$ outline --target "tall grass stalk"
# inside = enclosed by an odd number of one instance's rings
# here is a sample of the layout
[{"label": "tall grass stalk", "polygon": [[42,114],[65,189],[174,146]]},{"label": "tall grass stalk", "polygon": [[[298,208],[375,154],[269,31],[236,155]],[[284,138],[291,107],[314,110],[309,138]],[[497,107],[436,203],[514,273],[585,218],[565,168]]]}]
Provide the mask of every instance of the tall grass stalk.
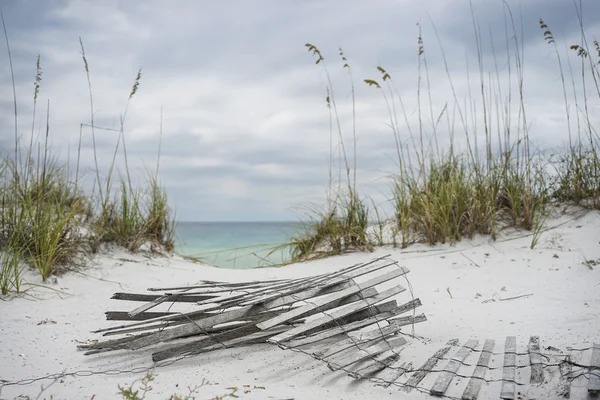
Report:
[{"label": "tall grass stalk", "polygon": [[[84,256],[98,248],[98,237],[104,242],[120,245],[137,252],[145,243],[152,243],[151,249],[172,251],[175,224],[164,188],[158,182],[159,160],[154,174],[149,174],[140,187],[135,187],[132,182],[129,163],[125,162],[127,179],[120,178],[120,191],[113,196],[111,192],[111,179],[115,163],[110,165],[106,185],[107,190],[103,190],[101,175],[97,157],[95,130],[100,128],[94,125],[94,106],[89,67],[81,38],[80,43],[87,78],[90,101],[90,124],[81,123],[74,177],[70,174],[72,166],[59,161],[51,151],[50,100],[47,104],[45,132],[41,142],[34,138],[37,105],[39,98],[42,69],[39,55],[36,62],[36,73],[34,81],[33,108],[31,136],[28,147],[24,149],[19,148],[19,137],[16,136],[14,157],[4,154],[0,156],[0,292],[20,291],[22,283],[22,265],[26,264],[38,271],[42,279],[46,280],[52,275],[82,264]],[[80,183],[80,165],[84,126],[91,126],[96,178],[90,196],[83,195]],[[140,69],[133,85],[121,123],[119,142],[123,139],[123,156],[127,160],[124,136],[124,123],[130,101],[138,89],[141,73]],[[17,113],[15,119],[15,133],[17,128]],[[162,116],[161,112],[161,138],[162,134]]]}]

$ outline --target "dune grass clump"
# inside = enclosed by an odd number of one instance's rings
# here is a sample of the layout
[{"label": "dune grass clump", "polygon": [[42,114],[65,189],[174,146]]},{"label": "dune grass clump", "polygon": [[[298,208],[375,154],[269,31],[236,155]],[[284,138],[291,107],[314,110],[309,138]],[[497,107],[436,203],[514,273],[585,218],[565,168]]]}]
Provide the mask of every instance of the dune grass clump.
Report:
[{"label": "dune grass clump", "polygon": [[96,246],[100,243],[115,243],[131,251],[138,251],[143,244],[150,243],[170,252],[174,250],[175,221],[172,216],[168,203],[166,192],[160,187],[156,178],[149,175],[143,189],[129,187],[124,179],[120,179],[120,189],[114,196],[101,210],[95,222],[95,231],[97,235]]},{"label": "dune grass clump", "polygon": [[[356,112],[354,80],[349,62],[342,49],[339,49],[339,55],[343,64],[342,68],[348,72],[351,88],[352,130],[352,157],[348,156],[345,136],[343,132],[332,82],[322,54],[316,46],[308,43],[305,46],[310,53],[317,57],[316,64],[321,64],[327,78],[327,93],[326,102],[329,112],[330,121],[329,144],[329,181],[327,191],[327,199],[325,207],[315,204],[311,205],[306,214],[308,221],[301,232],[291,238],[287,245],[290,251],[292,261],[296,261],[335,255],[354,250],[366,251],[373,248],[368,234],[369,218],[369,209],[366,202],[359,194],[357,186]],[[339,157],[340,165],[336,178],[333,165],[336,159],[334,152],[334,147],[339,148]]]},{"label": "dune grass clump", "polygon": [[[561,57],[553,35],[546,23],[540,20],[544,40],[555,50],[560,71],[568,133],[568,149],[557,156],[549,157],[541,151],[534,151],[530,139],[530,117],[526,109],[527,95],[524,82],[523,49],[510,8],[505,4],[507,29],[505,71],[500,71],[492,37],[490,50],[494,61],[489,72],[485,71],[481,31],[473,14],[478,77],[474,79],[467,73],[469,88],[466,98],[460,98],[439,36],[436,30],[451,96],[435,113],[425,46],[420,29],[417,44],[417,74],[416,100],[403,97],[395,88],[390,72],[381,66],[377,67],[378,79],[364,79],[364,84],[380,92],[389,115],[389,124],[396,144],[397,172],[392,173],[391,196],[394,212],[394,222],[392,245],[404,248],[413,242],[438,243],[454,243],[462,238],[482,234],[495,238],[501,229],[511,227],[533,231],[532,248],[536,245],[554,202],[570,202],[588,207],[600,209],[600,137],[592,122],[592,97],[600,98],[600,46],[596,40],[589,46],[581,23],[581,43],[569,47],[582,66],[578,84],[569,60],[570,77],[565,73]],[[368,209],[363,210],[364,224],[344,224],[345,216],[352,215],[353,202],[349,194],[356,193],[356,160],[354,160],[354,179],[350,181],[350,170],[345,156],[340,122],[335,104],[327,97],[330,114],[332,106],[339,136],[338,140],[346,166],[348,191],[328,199],[328,207],[311,209],[311,222],[304,233],[291,241],[292,256],[297,259],[338,254],[353,249],[344,238],[356,228],[363,238],[362,233],[369,225]],[[382,224],[378,222],[379,232],[371,242],[361,243],[367,248],[372,244],[383,244]],[[307,44],[308,49],[317,57],[317,64],[324,63],[324,57],[315,45]],[[573,82],[572,94],[567,93],[567,77]],[[325,68],[329,93],[333,93],[329,74]],[[333,157],[330,151],[330,194]],[[581,9],[576,5],[577,14],[581,20]],[[471,91],[470,84],[475,84],[477,91]],[[352,85],[352,100],[354,106],[354,85]],[[349,68],[343,54],[344,68]],[[355,115],[353,106],[353,127]]]},{"label": "dune grass clump", "polygon": [[[303,260],[341,254],[350,251],[371,251],[372,245],[368,237],[368,206],[362,201],[355,198],[350,205],[348,198],[342,197],[335,200],[333,209],[326,208],[319,210],[316,205],[307,212],[308,222],[304,223],[303,229],[290,240],[291,254],[292,261]],[[342,205],[338,210],[337,205]]]},{"label": "dune grass clump", "polygon": [[[20,291],[22,287],[22,266],[27,265],[37,270],[44,281],[54,274],[82,265],[86,256],[99,250],[101,244],[116,244],[132,251],[139,251],[144,244],[150,244],[150,251],[173,251],[175,223],[164,188],[158,182],[158,162],[156,174],[147,176],[140,186],[133,184],[127,158],[124,123],[130,101],[138,90],[141,77],[141,69],[136,77],[128,99],[112,161],[104,178],[98,169],[93,118],[94,113],[89,65],[81,42],[83,59],[89,85],[92,122],[91,126],[96,170],[95,189],[88,196],[84,192],[83,178],[80,174],[80,160],[83,137],[83,123],[81,127],[75,169],[67,163],[59,162],[50,150],[51,128],[49,123],[50,105],[48,100],[45,135],[41,142],[34,141],[35,116],[40,89],[42,72],[40,58],[37,59],[34,86],[31,138],[27,146],[23,146],[18,131],[18,116],[15,96],[15,148],[13,154],[0,154],[0,293],[5,294],[11,291]],[[120,178],[118,191],[112,187],[114,173],[119,172],[115,164],[121,147],[125,162],[125,178]]]}]

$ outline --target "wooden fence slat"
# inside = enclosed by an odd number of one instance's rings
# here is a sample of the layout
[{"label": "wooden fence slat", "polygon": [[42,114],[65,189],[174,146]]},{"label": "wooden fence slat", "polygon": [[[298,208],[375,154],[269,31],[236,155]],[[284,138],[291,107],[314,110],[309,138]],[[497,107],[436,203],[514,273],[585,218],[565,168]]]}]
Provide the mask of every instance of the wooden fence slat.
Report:
[{"label": "wooden fence slat", "polygon": [[572,374],[571,355],[566,355],[564,362],[559,365],[559,370],[560,372],[559,379],[561,383],[557,390],[557,396],[569,399],[571,396],[571,382]]},{"label": "wooden fence slat", "polygon": [[407,342],[404,337],[400,337],[389,340],[376,340],[362,344],[357,345],[355,348],[343,352],[326,360],[328,367],[333,371],[345,368],[352,364],[367,358],[372,358],[385,351],[405,345]]},{"label": "wooden fence slat", "polygon": [[401,360],[399,360],[388,368],[384,369],[378,378],[382,381],[376,385],[388,388],[392,384],[396,382],[401,376],[412,369],[413,365],[412,363],[401,362]]},{"label": "wooden fence slat", "polygon": [[[111,299],[129,301],[138,301],[151,302],[164,296],[159,295],[149,294],[137,294],[117,292],[118,293],[114,293]],[[215,297],[214,295],[188,295],[184,293],[178,293],[165,296],[172,296],[167,302],[197,302],[203,300],[209,299]]]},{"label": "wooden fence slat", "polygon": [[589,371],[588,392],[593,395],[596,395],[600,393],[600,343],[595,343],[593,346],[590,364],[594,369]]},{"label": "wooden fence slat", "polygon": [[159,297],[158,297],[151,301],[151,302],[144,304],[130,312],[129,313],[130,316],[133,317],[144,312],[157,306],[163,303],[163,302],[167,302],[171,296],[164,295]]},{"label": "wooden fence slat", "polygon": [[439,350],[424,363],[408,380],[405,385],[402,389],[406,392],[411,392],[416,385],[423,380],[428,373],[432,370],[440,359],[446,355],[451,348],[451,346],[447,346]]},{"label": "wooden fence slat", "polygon": [[301,326],[289,330],[281,334],[271,338],[268,341],[276,344],[290,339],[313,329],[321,326],[329,322],[333,322],[337,319],[351,314],[364,309],[370,306],[404,291],[404,287],[396,286],[370,298],[364,299],[339,309],[333,311],[321,317],[311,321],[309,321]]},{"label": "wooden fence slat", "polygon": [[512,336],[508,336],[505,341],[503,375],[503,380],[501,388],[501,399],[512,400],[515,398],[516,356],[516,337]]},{"label": "wooden fence slat", "polygon": [[539,384],[543,383],[544,379],[544,375],[542,362],[540,350],[540,340],[539,336],[531,336],[528,346],[528,350],[531,368],[530,384]]},{"label": "wooden fence slat", "polygon": [[106,320],[119,321],[145,321],[151,319],[177,314],[172,312],[147,312],[131,317],[128,312],[122,311],[105,311]]},{"label": "wooden fence slat", "polygon": [[484,345],[476,367],[472,376],[468,383],[466,388],[463,393],[462,400],[476,400],[484,380],[495,344],[495,341],[489,339],[484,342]]},{"label": "wooden fence slat", "polygon": [[347,289],[332,294],[325,297],[314,300],[311,303],[299,308],[280,315],[256,325],[261,329],[268,329],[293,319],[300,315],[310,312],[314,308],[319,307],[351,295],[358,293],[367,288],[372,287],[407,273],[402,269],[394,269],[394,270],[382,275],[376,277],[361,284],[356,285]]},{"label": "wooden fence slat", "polygon": [[462,363],[470,353],[477,345],[478,341],[473,339],[466,342],[457,352],[446,365],[443,372],[439,375],[429,393],[436,396],[442,396],[445,392],[456,374]]}]

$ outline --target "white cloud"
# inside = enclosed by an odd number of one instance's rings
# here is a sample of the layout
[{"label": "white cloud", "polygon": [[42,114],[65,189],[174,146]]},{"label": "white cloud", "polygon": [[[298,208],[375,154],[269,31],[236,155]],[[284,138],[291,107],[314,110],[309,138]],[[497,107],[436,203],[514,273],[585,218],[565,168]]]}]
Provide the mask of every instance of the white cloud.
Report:
[{"label": "white cloud", "polygon": [[[439,32],[465,123],[472,127],[473,110],[477,110],[477,130],[483,135],[479,71],[468,0],[384,0],[376,2],[292,1],[239,2],[230,0],[169,2],[156,0],[140,2],[60,0],[42,3],[29,1],[11,3],[4,11],[14,56],[22,135],[29,135],[35,59],[40,53],[44,72],[38,111],[38,127],[44,120],[46,99],[51,99],[51,143],[64,159],[74,160],[81,123],[89,123],[90,111],[87,83],[78,38],[82,36],[90,68],[94,99],[95,123],[117,129],[138,68],[143,67],[140,89],[131,102],[126,121],[126,134],[130,163],[138,171],[155,166],[161,113],[163,109],[162,178],[182,220],[289,219],[296,216],[289,208],[324,196],[328,178],[329,118],[325,102],[326,75],[303,46],[307,41],[321,47],[334,83],[340,117],[346,136],[351,132],[350,84],[337,53],[341,45],[349,59],[355,76],[359,181],[364,192],[382,203],[389,190],[385,174],[394,170],[395,147],[386,106],[380,93],[362,83],[363,78],[381,79],[375,67],[382,64],[393,75],[395,87],[402,96],[412,128],[417,133],[417,22],[421,23],[429,76],[423,75],[421,104],[426,136],[432,134],[432,124],[444,110],[437,129],[441,145],[448,142],[448,130],[454,127],[457,140],[463,140],[463,130],[430,17]],[[562,89],[553,50],[543,40],[538,21],[540,14],[552,28],[564,53],[566,46],[580,41],[574,7],[563,0],[510,2],[520,35],[522,18],[526,108],[532,137],[542,150],[567,141]],[[493,33],[504,102],[508,93],[504,9],[501,1],[473,0],[473,4],[481,29],[486,99],[499,97],[488,27]],[[0,144],[10,149],[12,135],[10,70],[4,60],[0,69]],[[582,0],[590,41],[600,35],[600,7],[595,0]],[[110,162],[117,132],[96,131],[101,165]],[[84,130],[83,167],[89,172],[94,166],[89,127]],[[511,66],[513,100],[511,128],[515,129],[518,113],[516,70]],[[409,143],[408,133],[397,101],[402,142]],[[598,99],[591,95],[590,112],[597,124]],[[497,119],[495,104],[491,114],[494,127]],[[347,150],[351,153],[351,139],[347,136]],[[571,54],[574,69],[579,61]],[[465,102],[471,90],[472,104]]]}]

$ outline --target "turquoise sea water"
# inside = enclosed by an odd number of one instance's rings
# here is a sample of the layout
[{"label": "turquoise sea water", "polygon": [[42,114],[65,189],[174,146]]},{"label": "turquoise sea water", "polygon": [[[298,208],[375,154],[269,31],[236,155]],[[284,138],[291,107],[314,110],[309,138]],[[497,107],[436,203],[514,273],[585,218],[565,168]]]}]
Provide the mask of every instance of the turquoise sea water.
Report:
[{"label": "turquoise sea water", "polygon": [[177,227],[176,236],[176,252],[182,255],[198,257],[210,264],[227,268],[251,268],[280,263],[287,259],[288,251],[281,249],[276,251],[265,260],[272,248],[283,243],[301,228],[301,223],[297,222],[180,222]]}]

